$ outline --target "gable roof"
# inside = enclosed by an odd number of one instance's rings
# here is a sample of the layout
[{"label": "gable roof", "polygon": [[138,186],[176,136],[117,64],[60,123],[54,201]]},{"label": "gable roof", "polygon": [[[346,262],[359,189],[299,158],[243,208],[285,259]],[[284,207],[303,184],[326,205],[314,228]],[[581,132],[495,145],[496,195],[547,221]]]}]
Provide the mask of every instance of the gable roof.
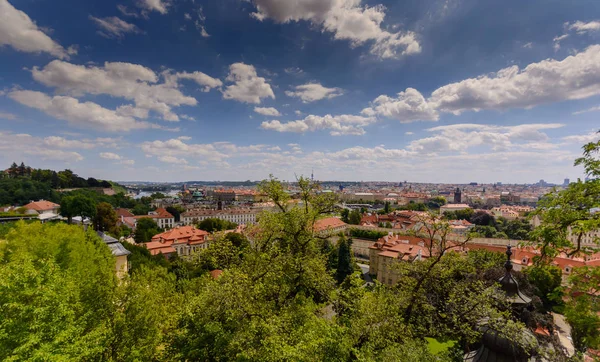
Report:
[{"label": "gable roof", "polygon": [[39,211],[43,211],[55,209],[60,207],[61,206],[57,204],[49,201],[44,200],[40,200],[40,201],[31,202],[23,207],[34,210]]}]

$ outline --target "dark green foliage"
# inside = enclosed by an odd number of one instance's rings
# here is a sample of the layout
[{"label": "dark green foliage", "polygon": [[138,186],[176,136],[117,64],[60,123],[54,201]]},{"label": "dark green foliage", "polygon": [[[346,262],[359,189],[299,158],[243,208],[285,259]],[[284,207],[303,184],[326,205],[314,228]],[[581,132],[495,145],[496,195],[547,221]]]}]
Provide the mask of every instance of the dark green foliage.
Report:
[{"label": "dark green foliage", "polygon": [[123,242],[122,245],[132,253],[128,256],[128,260],[130,264],[130,268],[129,272],[132,274],[144,268],[162,267],[168,270],[170,268],[170,264],[168,260],[162,255],[157,255],[155,256],[151,255],[150,251],[143,246],[134,245],[127,242]]},{"label": "dark green foliage", "polygon": [[345,280],[347,276],[353,274],[353,261],[351,249],[351,239],[347,240],[342,234],[338,240],[337,249],[338,253],[336,273],[335,275],[337,283],[340,284]]},{"label": "dark green foliage", "polygon": [[93,219],[93,223],[95,231],[115,231],[117,220],[118,222],[118,217],[111,204],[105,202],[101,202],[96,207],[96,214]]},{"label": "dark green foliage", "polygon": [[387,214],[391,212],[391,203],[388,201],[386,201],[384,205],[383,211],[386,215]]},{"label": "dark green foliage", "polygon": [[362,238],[367,239],[376,240],[388,234],[385,232],[374,231],[368,230],[356,229],[352,228],[349,230],[350,236],[358,238]]},{"label": "dark green foliage", "polygon": [[529,282],[533,285],[535,293],[541,300],[546,310],[550,310],[555,305],[562,303],[562,298],[563,294],[561,286],[562,280],[562,269],[559,267],[551,265],[540,265],[536,266],[533,266],[524,270],[525,275],[528,277]]},{"label": "dark green foliage", "polygon": [[350,224],[356,225],[360,224],[362,217],[361,211],[357,210],[359,209],[354,209],[349,213],[348,222]]},{"label": "dark green foliage", "polygon": [[399,209],[401,210],[420,211],[426,211],[428,210],[428,206],[424,203],[416,203],[412,201],[408,203],[408,204],[400,206]]},{"label": "dark green foliage", "polygon": [[483,226],[494,226],[496,225],[496,221],[494,216],[484,211],[478,211],[473,214],[469,221],[474,224],[476,225]]},{"label": "dark green foliage", "polygon": [[142,215],[148,215],[148,214],[151,210],[151,209],[148,205],[141,203],[137,203],[131,210],[131,212],[135,215],[141,216]]},{"label": "dark green foliage", "polygon": [[439,209],[439,208],[447,203],[447,201],[444,197],[440,196],[439,196],[431,198],[427,202],[427,206],[431,209]]},{"label": "dark green foliage", "polygon": [[84,195],[76,195],[72,196],[66,196],[62,198],[60,205],[60,211],[61,215],[68,218],[70,223],[73,217],[78,216],[85,218],[92,218],[96,216],[97,211],[96,206],[96,202],[94,199]]},{"label": "dark green foliage", "polygon": [[175,222],[179,222],[180,220],[181,213],[185,212],[185,208],[183,206],[179,205],[173,205],[175,206],[170,206],[166,208],[166,212],[167,210],[172,216],[173,214]]},{"label": "dark green foliage", "polygon": [[472,216],[473,217],[474,213],[474,209],[469,208],[462,210],[450,211],[446,211],[443,216],[448,220],[470,220]]},{"label": "dark green foliage", "polygon": [[24,205],[32,201],[36,201],[42,199],[57,202],[60,200],[58,193],[52,190],[49,184],[42,182],[25,178],[7,178],[3,179],[0,179],[0,205]]},{"label": "dark green foliage", "polygon": [[201,221],[196,224],[199,229],[209,232],[211,232],[235,229],[238,225],[235,223],[229,221],[216,218],[208,218]]},{"label": "dark green foliage", "polygon": [[346,209],[343,209],[341,212],[341,220],[346,223],[348,224],[349,222],[349,218],[350,210]]},{"label": "dark green foliage", "polygon": [[149,218],[141,218],[137,220],[136,231],[135,229],[134,238],[137,243],[142,243],[151,241],[152,237],[157,234],[161,233],[161,230],[153,219]]}]

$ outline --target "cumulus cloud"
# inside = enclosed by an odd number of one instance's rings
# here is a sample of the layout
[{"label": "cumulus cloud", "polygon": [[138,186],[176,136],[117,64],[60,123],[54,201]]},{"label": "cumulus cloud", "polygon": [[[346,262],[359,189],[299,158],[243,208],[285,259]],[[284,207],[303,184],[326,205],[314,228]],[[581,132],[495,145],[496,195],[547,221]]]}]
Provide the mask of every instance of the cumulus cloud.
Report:
[{"label": "cumulus cloud", "polygon": [[55,96],[51,97],[41,92],[24,90],[9,92],[8,96],[12,99],[26,106],[37,109],[55,118],[67,121],[77,126],[90,127],[105,131],[127,131],[150,127],[149,123],[137,121],[133,118],[120,115],[115,111],[103,107],[93,102],[80,102],[75,98],[67,96]]},{"label": "cumulus cloud", "polygon": [[[163,71],[164,83],[159,83],[159,75],[149,68],[136,64],[120,62],[107,62],[102,66],[72,64],[64,61],[54,60],[43,68],[34,67],[32,71],[33,79],[47,86],[56,88],[59,93],[75,96],[80,96],[86,94],[98,95],[103,94],[134,101],[137,108],[155,112],[161,115],[164,120],[171,121],[178,121],[179,117],[172,111],[172,107],[177,107],[183,105],[195,106],[198,101],[193,97],[184,95],[178,88],[178,79],[192,79],[207,89],[220,86],[221,82],[200,72],[171,74]],[[146,113],[138,113],[146,116]]]},{"label": "cumulus cloud", "polygon": [[491,76],[487,75],[461,81],[444,86],[434,91],[429,101],[434,104],[438,111],[449,112],[456,114],[470,110],[475,111],[491,109],[496,110],[502,110],[512,108],[530,108],[543,103],[586,98],[600,93],[600,45],[593,45],[582,52],[559,61],[550,59],[530,64],[522,70],[516,65],[500,70]]},{"label": "cumulus cloud", "polygon": [[161,157],[162,156],[176,156],[197,157],[201,157],[206,160],[215,161],[221,161],[228,156],[223,153],[218,151],[213,144],[193,144],[184,142],[182,139],[170,139],[166,141],[162,141],[158,140],[145,142],[141,144],[141,149],[148,155]]},{"label": "cumulus cloud", "polygon": [[91,141],[87,140],[77,140],[67,139],[63,137],[55,136],[48,136],[43,139],[43,144],[51,147],[62,148],[90,149],[97,147],[97,144]]},{"label": "cumulus cloud", "polygon": [[290,97],[294,97],[299,98],[305,103],[317,101],[323,99],[329,99],[343,95],[343,90],[339,88],[329,88],[325,87],[318,83],[306,83],[308,84],[301,85],[294,87],[294,91],[286,91],[285,94]]},{"label": "cumulus cloud", "polygon": [[98,155],[102,158],[112,160],[121,160],[122,157],[119,155],[114,153],[108,152],[103,152]]},{"label": "cumulus cloud", "polygon": [[271,107],[254,107],[254,112],[258,113],[262,115],[269,116],[279,116],[281,115],[279,111],[275,108]]},{"label": "cumulus cloud", "polygon": [[47,53],[61,59],[69,59],[69,50],[67,50],[43,32],[31,19],[26,13],[15,8],[6,0],[0,0],[0,46],[5,45],[10,46],[19,51],[33,53]]},{"label": "cumulus cloud", "polygon": [[420,92],[412,88],[408,88],[403,92],[399,92],[396,98],[383,95],[377,97],[372,103],[371,107],[363,109],[361,113],[368,116],[374,116],[376,115],[398,120],[403,123],[411,122],[420,120],[425,121],[437,121],[439,117],[435,109],[427,101]]},{"label": "cumulus cloud", "polygon": [[370,53],[380,58],[396,58],[403,55],[420,53],[421,47],[414,32],[390,32],[381,27],[385,17],[385,8],[382,4],[371,7],[362,5],[360,0],[304,0],[290,1],[268,0],[253,0],[258,10],[251,15],[261,21],[269,18],[280,23],[305,20],[333,34],[334,39],[350,41],[351,46],[358,46],[367,43],[371,44]]},{"label": "cumulus cloud", "polygon": [[89,17],[100,29],[98,32],[99,35],[109,38],[122,38],[125,34],[130,33],[141,33],[142,31],[135,25],[127,22],[115,16],[111,17],[102,18],[98,18],[90,15]]},{"label": "cumulus cloud", "polygon": [[407,148],[412,151],[421,153],[456,152],[464,152],[473,147],[489,147],[494,151],[503,151],[512,150],[516,148],[534,148],[541,149],[554,148],[555,145],[548,143],[549,136],[541,130],[555,129],[563,127],[563,124],[549,123],[551,124],[526,124],[514,126],[504,126],[473,124],[457,124],[430,128],[426,131],[437,133],[433,136],[412,141]]},{"label": "cumulus cloud", "polygon": [[599,19],[594,21],[587,22],[577,21],[568,25],[568,30],[573,30],[579,34],[589,33],[590,32],[600,31],[600,23]]},{"label": "cumulus cloud", "polygon": [[187,160],[186,160],[182,158],[178,158],[174,156],[159,156],[158,159],[159,161],[167,163],[176,164],[188,164]]},{"label": "cumulus cloud", "polygon": [[415,89],[408,88],[396,97],[381,95],[374,100],[369,108],[363,109],[362,114],[368,116],[380,116],[406,122],[421,120],[438,120],[440,112],[451,113],[458,115],[466,111],[497,110],[501,111],[514,108],[523,108],[528,109],[546,103],[587,98],[600,94],[600,45],[594,45],[581,52],[561,60],[549,59],[530,64],[522,69],[515,65],[493,73],[445,85],[435,90],[428,99]]},{"label": "cumulus cloud", "polygon": [[168,13],[168,10],[171,4],[169,1],[163,0],[138,0],[136,3],[137,6],[147,11],[154,11],[158,12],[163,15]]},{"label": "cumulus cloud", "polygon": [[[67,162],[83,160],[83,156],[77,152],[65,151],[56,147],[56,145],[46,143],[43,139],[26,134],[16,134],[9,132],[0,131],[0,155],[6,157],[6,160],[11,159],[21,158],[25,155],[33,156],[37,159]],[[27,144],[27,148],[22,146]]]},{"label": "cumulus cloud", "polygon": [[260,104],[262,98],[269,98],[276,99],[270,85],[266,81],[266,79],[258,76],[254,66],[241,63],[235,63],[229,66],[229,74],[225,80],[229,82],[233,82],[233,84],[227,86],[223,92],[223,99],[231,99],[246,103]]},{"label": "cumulus cloud", "polygon": [[277,120],[262,122],[261,129],[271,130],[279,132],[285,132],[304,133],[309,131],[326,130],[330,130],[330,134],[334,136],[345,135],[362,135],[366,132],[363,127],[376,121],[375,117],[369,117],[353,115],[339,115],[335,116],[327,115],[323,116],[309,115],[303,119],[283,123]]},{"label": "cumulus cloud", "polygon": [[572,135],[561,138],[566,142],[580,145],[589,143],[590,142],[596,142],[600,140],[600,132],[596,131],[594,131],[589,133],[581,135]]},{"label": "cumulus cloud", "polygon": [[202,87],[202,92],[208,92],[214,88],[218,88],[222,87],[223,83],[220,79],[214,78],[202,72],[197,71],[193,72],[181,72],[173,73],[169,70],[162,73],[165,79],[165,83],[171,86],[177,86],[179,80],[183,79],[188,80],[192,80]]}]

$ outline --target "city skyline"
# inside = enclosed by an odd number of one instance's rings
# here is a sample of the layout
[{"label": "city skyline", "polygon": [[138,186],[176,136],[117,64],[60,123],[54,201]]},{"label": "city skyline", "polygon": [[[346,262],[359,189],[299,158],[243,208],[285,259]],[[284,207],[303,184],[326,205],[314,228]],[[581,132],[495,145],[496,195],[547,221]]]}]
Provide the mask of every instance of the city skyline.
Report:
[{"label": "city skyline", "polygon": [[7,168],[13,161],[37,168],[71,169],[82,176],[113,180],[180,182],[187,180],[261,180],[272,174],[287,181],[313,172],[319,180],[380,181],[463,184],[471,182],[536,183],[541,179],[561,185],[563,178],[585,178],[581,169],[572,166],[584,143],[599,140],[600,84],[600,16],[600,3],[588,1],[567,4],[555,1],[485,3],[477,1],[418,1],[302,0],[292,3],[270,0],[176,1],[154,0],[88,2],[12,1],[0,0],[0,160]]}]

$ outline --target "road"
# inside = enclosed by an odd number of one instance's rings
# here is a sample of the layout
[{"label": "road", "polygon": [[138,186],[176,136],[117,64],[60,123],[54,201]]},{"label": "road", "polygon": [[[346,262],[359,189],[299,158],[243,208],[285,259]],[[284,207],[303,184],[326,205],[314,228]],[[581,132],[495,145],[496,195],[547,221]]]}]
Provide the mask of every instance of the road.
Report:
[{"label": "road", "polygon": [[570,326],[566,321],[564,316],[556,313],[552,313],[553,319],[558,331],[558,335],[561,345],[565,348],[568,357],[574,356],[575,350],[572,342],[571,335],[571,330]]}]

